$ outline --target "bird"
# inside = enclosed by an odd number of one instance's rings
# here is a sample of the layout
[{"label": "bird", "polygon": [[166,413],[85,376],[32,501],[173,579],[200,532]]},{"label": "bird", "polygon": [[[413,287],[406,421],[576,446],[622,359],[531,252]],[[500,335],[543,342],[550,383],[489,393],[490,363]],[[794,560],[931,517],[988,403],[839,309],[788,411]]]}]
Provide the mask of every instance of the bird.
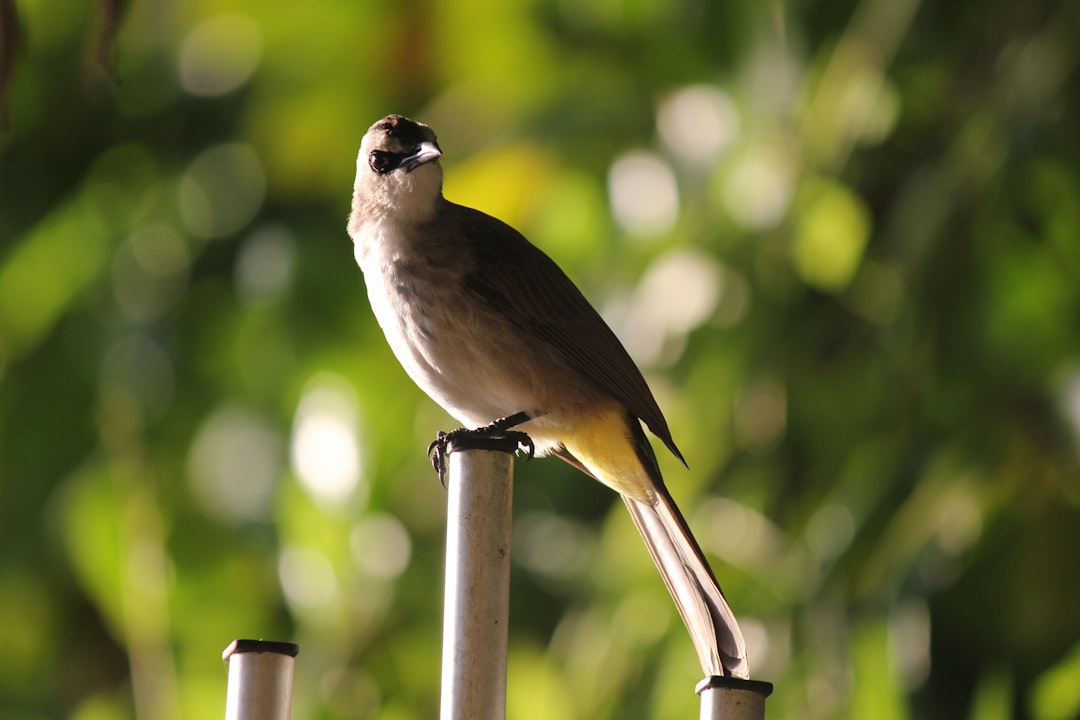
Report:
[{"label": "bird", "polygon": [[679,611],[706,676],[750,677],[746,646],[741,630],[706,558],[664,482],[643,424],[686,466],[666,420],[642,374],[613,331],[558,265],[511,226],[482,212],[447,200],[443,195],[442,150],[431,127],[401,115],[389,115],[372,124],[361,140],[347,228],[374,315],[403,370],[429,397],[467,427],[500,427],[499,420],[509,417],[531,439],[536,455],[554,454],[619,493]]}]

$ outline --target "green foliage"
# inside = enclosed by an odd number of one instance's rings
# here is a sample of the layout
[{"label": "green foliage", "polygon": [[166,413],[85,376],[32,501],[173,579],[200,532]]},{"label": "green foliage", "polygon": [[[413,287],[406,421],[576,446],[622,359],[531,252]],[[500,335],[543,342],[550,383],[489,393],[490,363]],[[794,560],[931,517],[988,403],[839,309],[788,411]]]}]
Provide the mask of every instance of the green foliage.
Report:
[{"label": "green foliage", "polygon": [[[1075,3],[815,3],[454,0],[440,3],[132,3],[110,50],[116,82],[100,67],[87,3],[19,2],[22,48],[8,92],[11,126],[0,143],[0,717],[99,720],[210,717],[223,711],[226,672],[218,656],[234,637],[298,641],[294,717],[404,720],[437,714],[445,495],[422,454],[434,432],[454,425],[404,377],[373,321],[344,227],[359,140],[374,119],[398,111],[432,124],[445,151],[446,195],[509,221],[560,262],[605,315],[645,370],[692,470],[665,456],[660,462],[747,632],[754,677],[775,682],[770,717],[1069,718],[1079,714],[1080,585],[1080,108]],[[695,715],[697,667],[679,620],[629,522],[610,492],[552,459],[517,465],[508,710],[511,718],[670,718]]]}]

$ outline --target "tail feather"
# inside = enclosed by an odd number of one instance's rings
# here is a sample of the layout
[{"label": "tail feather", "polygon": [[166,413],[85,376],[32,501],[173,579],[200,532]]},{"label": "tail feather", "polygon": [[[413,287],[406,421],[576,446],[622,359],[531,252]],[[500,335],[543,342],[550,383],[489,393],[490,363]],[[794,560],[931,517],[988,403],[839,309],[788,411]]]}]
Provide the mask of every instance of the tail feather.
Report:
[{"label": "tail feather", "polygon": [[730,675],[743,678],[749,678],[749,669],[743,636],[733,613],[679,510],[667,491],[662,486],[653,505],[622,496],[627,508],[673,598],[694,645],[706,675]]},{"label": "tail feather", "polygon": [[[595,478],[622,492],[622,498],[668,589],[688,630],[706,675],[730,675],[747,679],[749,672],[745,643],[737,622],[700,548],[664,483],[653,451],[637,419],[628,413],[623,420],[630,447],[639,463],[634,463],[629,482],[627,477],[612,479],[590,466],[564,446],[555,449],[555,454]],[[625,489],[639,488],[638,493],[627,493]]]}]

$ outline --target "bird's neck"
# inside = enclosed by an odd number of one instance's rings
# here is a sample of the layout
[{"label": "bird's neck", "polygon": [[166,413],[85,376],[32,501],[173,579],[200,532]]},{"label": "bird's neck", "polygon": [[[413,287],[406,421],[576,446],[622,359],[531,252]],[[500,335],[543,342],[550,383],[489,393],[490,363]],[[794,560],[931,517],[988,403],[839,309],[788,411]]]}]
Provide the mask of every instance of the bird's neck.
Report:
[{"label": "bird's neck", "polygon": [[438,212],[440,205],[445,204],[441,191],[442,181],[441,171],[433,163],[401,177],[396,182],[389,184],[365,184],[359,177],[354,189],[349,225],[350,235],[366,222],[397,223],[407,226],[423,225],[430,222]]},{"label": "bird's neck", "polygon": [[441,205],[447,204],[441,194],[426,202],[398,203],[386,202],[384,198],[373,197],[359,193],[354,193],[347,231],[355,239],[365,234],[365,229],[373,227],[399,227],[406,229],[428,224],[433,221]]}]

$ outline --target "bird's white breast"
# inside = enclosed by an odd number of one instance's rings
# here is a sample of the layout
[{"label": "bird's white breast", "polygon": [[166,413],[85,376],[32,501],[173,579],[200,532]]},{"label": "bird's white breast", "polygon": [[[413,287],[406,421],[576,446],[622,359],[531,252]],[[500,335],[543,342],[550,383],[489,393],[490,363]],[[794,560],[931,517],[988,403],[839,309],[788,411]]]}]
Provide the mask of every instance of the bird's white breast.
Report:
[{"label": "bird's white breast", "polygon": [[393,352],[414,382],[452,415],[467,425],[478,426],[520,411],[534,412],[538,403],[516,374],[521,348],[515,346],[512,333],[500,332],[499,319],[492,313],[477,312],[476,302],[464,302],[463,266],[440,267],[427,261],[431,254],[416,246],[409,228],[387,221],[367,223],[354,237],[354,255],[365,276],[370,304]]}]

